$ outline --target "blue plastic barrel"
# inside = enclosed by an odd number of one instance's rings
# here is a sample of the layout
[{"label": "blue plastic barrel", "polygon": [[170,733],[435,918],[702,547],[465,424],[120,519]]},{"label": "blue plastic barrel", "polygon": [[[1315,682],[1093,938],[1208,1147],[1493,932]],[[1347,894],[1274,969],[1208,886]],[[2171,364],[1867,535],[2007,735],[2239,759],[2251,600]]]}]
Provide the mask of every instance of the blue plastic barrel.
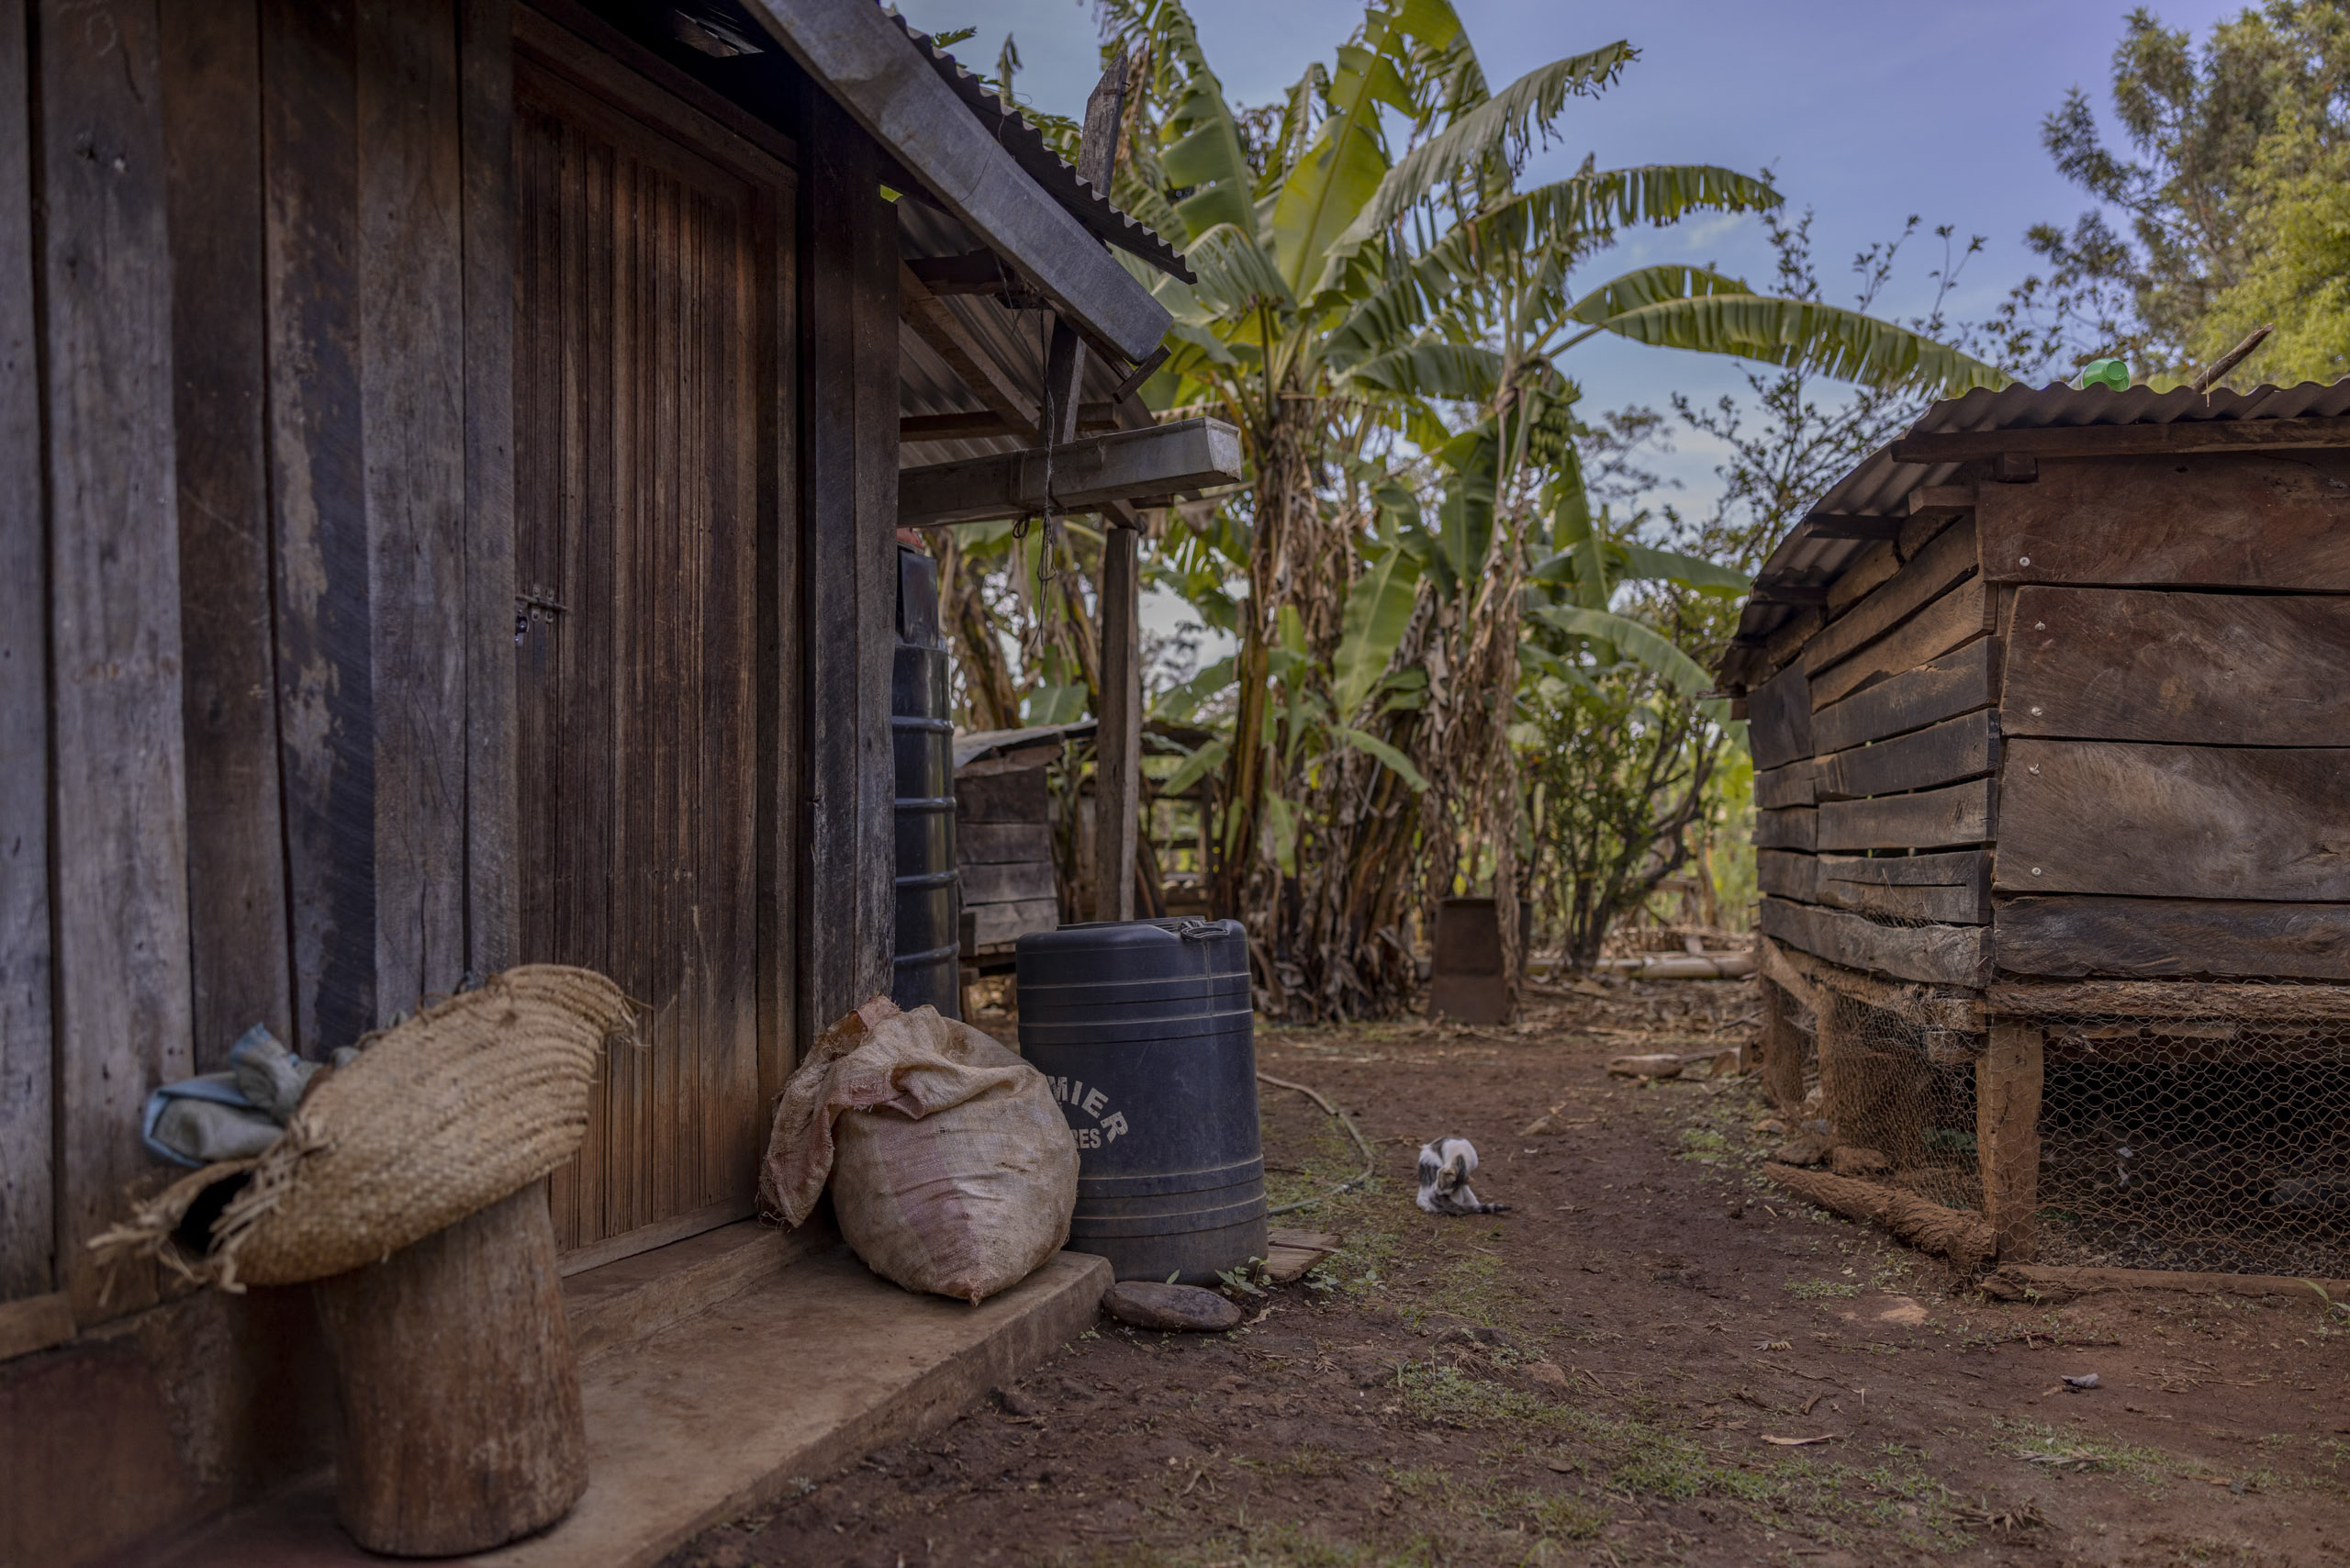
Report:
[{"label": "blue plastic barrel", "polygon": [[1217,1272],[1265,1255],[1267,1233],[1247,947],[1239,922],[1166,919],[1078,924],[1020,936],[1016,950],[1019,1034],[1023,1056],[1048,1078],[1079,1144],[1081,1174],[1069,1247],[1108,1258],[1118,1278],[1212,1283]]}]

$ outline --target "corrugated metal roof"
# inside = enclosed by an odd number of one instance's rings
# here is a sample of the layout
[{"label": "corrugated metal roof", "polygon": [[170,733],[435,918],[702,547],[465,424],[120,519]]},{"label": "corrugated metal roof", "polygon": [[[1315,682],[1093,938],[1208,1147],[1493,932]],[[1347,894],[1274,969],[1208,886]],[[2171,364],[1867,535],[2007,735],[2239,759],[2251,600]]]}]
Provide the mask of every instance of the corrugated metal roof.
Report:
[{"label": "corrugated metal roof", "polygon": [[1122,211],[1064,161],[1022,115],[1011,109],[952,56],[891,10],[884,10],[934,65],[938,73],[980,119],[1014,161],[1084,227],[1106,243],[1125,251],[1188,283],[1196,280],[1180,253],[1152,230]]},{"label": "corrugated metal roof", "polygon": [[[1048,310],[1013,310],[990,295],[940,296],[940,303],[962,323],[976,343],[1018,386],[1034,393],[1043,386],[1050,319]],[[901,415],[937,415],[973,411],[980,407],[978,397],[910,325],[900,323]],[[967,230],[951,216],[909,200],[896,203],[901,254],[910,259],[963,254],[976,247]],[[1002,435],[901,444],[901,468],[1023,449],[1030,443],[1017,437]],[[1096,354],[1088,354],[1083,382],[1082,398],[1095,402],[1106,401],[1120,381],[1117,370]]]},{"label": "corrugated metal roof", "polygon": [[[2060,384],[2037,388],[2017,384],[1996,391],[1983,388],[1930,405],[1901,438],[1959,432],[2350,416],[2350,378],[2329,385],[2264,386],[2244,394],[2221,389],[2205,395],[2183,388],[2160,393],[2147,386],[2077,388]],[[1897,462],[1892,455],[1897,442],[1871,454],[1830,488],[1784,537],[1756,576],[1755,589],[1741,615],[1737,639],[1717,668],[1718,683],[1726,689],[1744,689],[1767,674],[1762,644],[1805,607],[1769,597],[1772,589],[1813,590],[1830,584],[1875,542],[1869,539],[1833,537],[1828,519],[1906,517],[1912,490],[1953,482],[1964,465],[1958,463],[1922,464]]]}]

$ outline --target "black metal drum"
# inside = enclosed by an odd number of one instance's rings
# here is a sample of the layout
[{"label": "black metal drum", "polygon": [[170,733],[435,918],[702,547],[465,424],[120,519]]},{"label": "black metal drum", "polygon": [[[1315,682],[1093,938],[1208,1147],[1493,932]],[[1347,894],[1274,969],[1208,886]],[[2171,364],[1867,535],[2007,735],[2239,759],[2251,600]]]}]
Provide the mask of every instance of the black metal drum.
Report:
[{"label": "black metal drum", "polygon": [[892,669],[891,723],[895,775],[896,952],[890,999],[904,1010],[930,1004],[948,1018],[959,1018],[959,891],[954,834],[956,818],[947,645],[940,626],[936,562],[923,553],[899,549],[898,634]]},{"label": "black metal drum", "polygon": [[1078,1142],[1080,1159],[1079,1194],[1069,1247],[1109,1258],[1118,1278],[1212,1282],[1216,1273],[1266,1252],[1266,1222],[1247,948],[1239,922],[1185,919],[1077,924],[1019,938],[1016,959],[1020,1039],[1023,1056],[1049,1078]]}]

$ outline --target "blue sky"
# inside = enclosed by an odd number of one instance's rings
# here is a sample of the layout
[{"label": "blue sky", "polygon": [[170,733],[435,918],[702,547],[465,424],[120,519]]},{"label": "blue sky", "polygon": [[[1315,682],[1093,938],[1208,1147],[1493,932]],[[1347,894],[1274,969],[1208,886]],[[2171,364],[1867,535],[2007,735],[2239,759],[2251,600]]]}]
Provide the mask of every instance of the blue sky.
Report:
[{"label": "blue sky", "polygon": [[[2054,172],[2039,142],[2040,119],[2077,83],[2103,107],[2110,57],[2129,8],[2122,0],[1655,0],[1638,7],[1455,0],[1495,84],[1539,62],[1626,37],[1641,53],[1617,88],[1571,106],[1559,123],[1562,138],[1534,172],[1558,174],[1590,151],[1605,165],[1658,162],[1715,162],[1751,171],[1770,164],[1792,208],[1816,208],[1815,251],[1831,298],[1841,299],[1848,258],[1863,244],[1896,233],[1909,214],[1990,241],[1962,273],[1957,315],[1984,315],[2031,267],[2022,230],[2039,219],[2070,221],[2085,203]],[[1099,71],[1092,8],[1083,0],[898,0],[906,17],[923,28],[979,28],[957,51],[968,62],[990,70],[1007,30],[1019,41],[1022,97],[1074,116]],[[1361,14],[1346,0],[1190,0],[1208,54],[1235,104],[1272,100],[1315,58],[1326,59]],[[1664,402],[1676,389],[1702,400],[1743,386],[1734,364],[1600,338],[1574,351],[1561,366],[1584,386],[1587,409]],[[1754,219],[1721,217],[1639,233],[1594,265],[1591,281],[1652,260],[1702,260],[1762,282],[1770,253]],[[1700,509],[1710,499],[1712,454],[1685,438],[1662,466],[1685,487],[1673,499]],[[1907,252],[1901,285],[1882,305],[1895,313],[1922,308],[1939,251],[1924,235]],[[2201,37],[2244,0],[2157,0],[2156,15]]]}]

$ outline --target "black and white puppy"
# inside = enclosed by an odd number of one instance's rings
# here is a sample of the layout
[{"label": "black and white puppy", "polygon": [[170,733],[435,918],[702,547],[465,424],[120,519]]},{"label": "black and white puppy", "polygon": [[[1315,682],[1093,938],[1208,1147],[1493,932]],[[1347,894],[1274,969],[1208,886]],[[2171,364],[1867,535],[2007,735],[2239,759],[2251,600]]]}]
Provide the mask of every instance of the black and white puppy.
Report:
[{"label": "black and white puppy", "polygon": [[1453,1215],[1505,1212],[1509,1205],[1480,1200],[1470,1184],[1478,1166],[1478,1155],[1467,1139],[1446,1136],[1421,1147],[1417,1165],[1419,1185],[1416,1202],[1419,1208],[1431,1214]]}]

